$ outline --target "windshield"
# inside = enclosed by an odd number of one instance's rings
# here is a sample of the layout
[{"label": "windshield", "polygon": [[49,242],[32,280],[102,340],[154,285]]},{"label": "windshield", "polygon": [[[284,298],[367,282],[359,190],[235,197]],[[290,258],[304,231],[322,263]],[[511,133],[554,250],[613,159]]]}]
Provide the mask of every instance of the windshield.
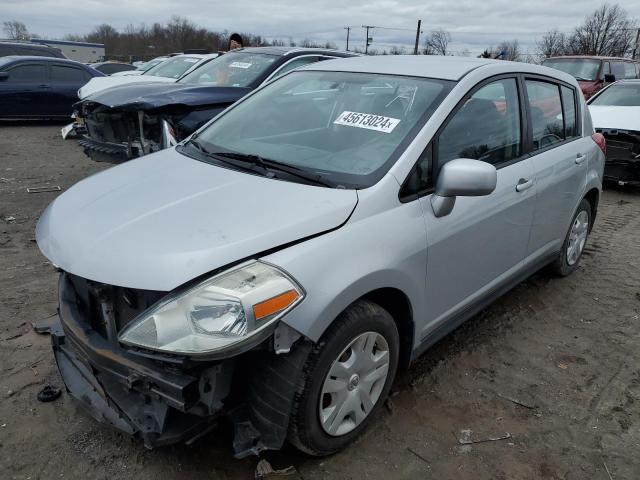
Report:
[{"label": "windshield", "polygon": [[543,62],[543,65],[548,67],[557,69],[569,74],[576,78],[577,80],[588,81],[596,81],[600,65],[600,60],[584,59],[572,58],[570,59],[548,59]]},{"label": "windshield", "polygon": [[356,188],[365,188],[372,185],[382,177],[406,147],[404,141],[413,137],[451,89],[454,83],[432,79],[373,74],[338,72],[298,71],[285,76],[247,98],[198,134],[195,141],[210,154],[257,156],[297,168],[322,179],[326,185]]},{"label": "windshield", "polygon": [[145,71],[144,75],[148,75],[160,77],[174,78],[178,78],[184,74],[189,69],[201,60],[199,57],[185,57],[179,56],[177,57],[173,57],[165,61],[146,71]]},{"label": "windshield", "polygon": [[633,83],[631,84],[615,84],[605,89],[596,97],[590,102],[590,105],[611,106],[640,106],[640,83]]},{"label": "windshield", "polygon": [[188,83],[236,87],[247,87],[270,67],[278,58],[278,56],[259,53],[240,52],[236,53],[228,53],[217,58],[206,65],[194,71],[180,79],[180,83]]},{"label": "windshield", "polygon": [[154,59],[144,63],[136,68],[138,69],[136,70],[141,70],[145,72],[149,70],[159,64],[168,59],[166,58],[157,58],[159,59]]}]

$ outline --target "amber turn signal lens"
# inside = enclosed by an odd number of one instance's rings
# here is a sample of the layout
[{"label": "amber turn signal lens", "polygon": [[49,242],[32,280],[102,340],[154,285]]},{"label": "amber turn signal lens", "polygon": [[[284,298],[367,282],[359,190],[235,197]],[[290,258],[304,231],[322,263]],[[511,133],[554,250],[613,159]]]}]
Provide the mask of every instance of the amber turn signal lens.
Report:
[{"label": "amber turn signal lens", "polygon": [[284,310],[295,302],[300,296],[298,292],[294,290],[289,290],[277,296],[257,304],[253,306],[254,315],[256,321],[270,316]]}]

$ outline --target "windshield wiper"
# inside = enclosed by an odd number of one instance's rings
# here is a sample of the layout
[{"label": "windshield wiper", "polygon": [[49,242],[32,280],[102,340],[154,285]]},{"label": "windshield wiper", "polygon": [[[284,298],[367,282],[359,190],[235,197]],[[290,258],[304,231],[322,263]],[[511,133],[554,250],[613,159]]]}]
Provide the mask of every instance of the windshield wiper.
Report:
[{"label": "windshield wiper", "polygon": [[266,170],[263,166],[261,171],[259,171],[254,168],[254,164],[249,164],[246,162],[239,163],[226,158],[219,158],[223,157],[217,153],[212,153],[207,149],[200,143],[195,140],[195,134],[184,144],[190,146],[194,148],[204,155],[209,158],[215,158],[215,160],[234,167],[253,172],[262,174]]},{"label": "windshield wiper", "polygon": [[334,186],[328,182],[323,180],[321,176],[312,174],[303,169],[298,167],[262,157],[254,154],[246,154],[235,152],[211,152],[212,155],[250,163],[261,167],[266,170],[273,170],[280,171],[307,181],[314,184],[333,188]]}]

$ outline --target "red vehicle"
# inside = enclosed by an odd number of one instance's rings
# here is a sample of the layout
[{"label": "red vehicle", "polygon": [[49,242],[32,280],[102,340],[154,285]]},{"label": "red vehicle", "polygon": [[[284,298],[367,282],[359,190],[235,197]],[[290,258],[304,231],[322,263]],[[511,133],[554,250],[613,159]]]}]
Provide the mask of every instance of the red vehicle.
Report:
[{"label": "red vehicle", "polygon": [[585,98],[589,98],[608,84],[618,80],[640,78],[640,62],[629,59],[612,57],[584,56],[564,56],[545,59],[542,63],[545,66],[557,69],[567,73],[573,76],[577,79]]}]

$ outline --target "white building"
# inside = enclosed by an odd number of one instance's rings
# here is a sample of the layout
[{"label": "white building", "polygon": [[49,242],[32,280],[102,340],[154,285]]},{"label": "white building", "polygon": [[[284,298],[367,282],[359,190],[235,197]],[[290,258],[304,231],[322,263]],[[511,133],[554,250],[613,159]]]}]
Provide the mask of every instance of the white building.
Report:
[{"label": "white building", "polygon": [[54,40],[36,39],[32,39],[31,42],[50,46],[61,50],[69,59],[84,63],[91,63],[103,61],[105,56],[105,49],[104,44],[81,42]]}]

